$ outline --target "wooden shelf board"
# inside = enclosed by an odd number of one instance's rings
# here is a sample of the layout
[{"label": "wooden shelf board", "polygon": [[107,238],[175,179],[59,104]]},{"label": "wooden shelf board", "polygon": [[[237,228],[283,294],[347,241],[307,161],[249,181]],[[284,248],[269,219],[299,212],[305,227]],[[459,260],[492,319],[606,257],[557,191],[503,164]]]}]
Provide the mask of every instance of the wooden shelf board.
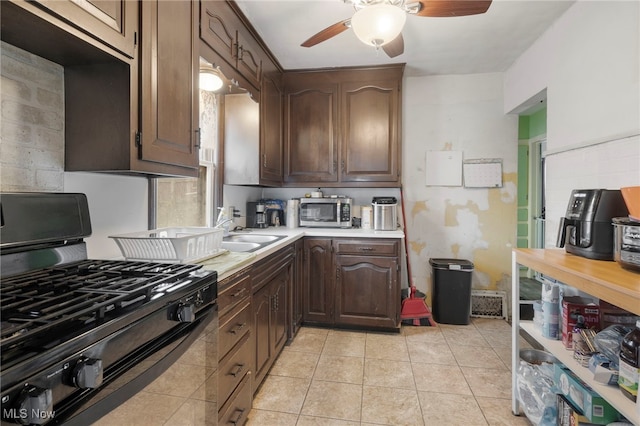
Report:
[{"label": "wooden shelf board", "polygon": [[572,350],[567,350],[561,341],[549,339],[543,336],[535,327],[532,321],[520,321],[520,327],[532,337],[583,381],[604,398],[625,417],[637,425],[638,423],[638,417],[635,413],[635,404],[630,400],[624,396],[618,387],[598,383],[593,380],[593,375],[589,369],[581,365],[574,359]]},{"label": "wooden shelf board", "polygon": [[561,249],[514,249],[517,263],[526,266],[566,284],[577,288],[593,296],[606,301],[640,316],[640,273],[634,272],[624,269],[617,262],[592,260],[570,254]]}]

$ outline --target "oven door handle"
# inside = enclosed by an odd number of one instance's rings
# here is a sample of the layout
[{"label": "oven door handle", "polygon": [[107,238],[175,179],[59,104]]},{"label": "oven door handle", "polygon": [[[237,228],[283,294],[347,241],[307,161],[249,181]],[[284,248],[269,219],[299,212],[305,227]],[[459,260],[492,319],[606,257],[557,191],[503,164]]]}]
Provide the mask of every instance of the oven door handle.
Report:
[{"label": "oven door handle", "polygon": [[68,419],[57,418],[57,420],[62,422],[66,426],[83,426],[93,423],[132,397],[156,379],[178,360],[197,339],[214,318],[217,316],[217,305],[214,304],[198,313],[198,319],[187,329],[183,329],[182,332],[188,331],[186,337],[173,349],[149,368],[132,380],[107,396],[89,407],[89,408]]}]

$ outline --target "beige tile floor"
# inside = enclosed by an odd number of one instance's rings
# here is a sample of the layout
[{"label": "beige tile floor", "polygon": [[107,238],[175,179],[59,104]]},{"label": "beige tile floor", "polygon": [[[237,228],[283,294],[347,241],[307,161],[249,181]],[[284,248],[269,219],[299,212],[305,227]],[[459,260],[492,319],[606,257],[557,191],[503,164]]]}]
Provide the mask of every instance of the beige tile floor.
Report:
[{"label": "beige tile floor", "polygon": [[303,327],[290,345],[285,347],[255,397],[248,424],[252,426],[323,425],[453,425],[531,425],[526,419],[511,414],[511,327],[503,320],[473,318],[471,324],[465,326],[441,325],[437,327],[403,327],[400,334],[333,330]]}]

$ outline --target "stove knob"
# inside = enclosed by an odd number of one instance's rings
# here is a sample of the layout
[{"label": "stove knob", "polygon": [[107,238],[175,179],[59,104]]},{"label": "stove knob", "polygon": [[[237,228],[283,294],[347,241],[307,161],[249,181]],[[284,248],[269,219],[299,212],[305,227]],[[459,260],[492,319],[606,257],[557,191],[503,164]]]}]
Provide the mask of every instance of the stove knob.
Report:
[{"label": "stove knob", "polygon": [[176,311],[176,318],[178,322],[189,323],[195,321],[195,308],[194,304],[188,303],[190,304],[179,304]]},{"label": "stove knob", "polygon": [[15,419],[22,425],[38,424],[43,424],[50,420],[53,414],[53,405],[52,390],[31,385],[24,389],[18,401],[18,412],[19,416]]},{"label": "stove knob", "polygon": [[77,388],[84,389],[91,389],[99,387],[103,381],[103,371],[102,360],[98,359],[85,358],[81,358],[76,364],[72,373],[73,383]]}]

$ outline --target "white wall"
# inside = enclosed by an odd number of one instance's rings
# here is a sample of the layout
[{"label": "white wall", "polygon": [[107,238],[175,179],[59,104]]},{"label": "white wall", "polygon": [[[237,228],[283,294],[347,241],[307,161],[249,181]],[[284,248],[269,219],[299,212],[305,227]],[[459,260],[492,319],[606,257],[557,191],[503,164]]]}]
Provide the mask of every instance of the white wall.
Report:
[{"label": "white wall", "polygon": [[546,88],[547,98],[547,212],[546,243],[549,248],[554,245],[559,219],[565,212],[571,189],[581,188],[615,188],[640,184],[640,32],[640,3],[633,1],[578,1],[505,72],[504,109],[507,113],[516,110],[531,97]]},{"label": "white wall", "polygon": [[[489,74],[412,77],[405,77],[403,91],[403,179],[411,269],[414,285],[431,296],[431,268],[428,263],[430,258],[459,258],[474,261],[473,288],[508,290],[510,280],[510,253],[516,242],[517,134],[517,117],[503,114],[502,73]],[[445,150],[462,151],[464,159],[499,158],[503,160],[503,188],[475,188],[426,186],[425,157],[428,150],[440,151]]]},{"label": "white wall", "polygon": [[96,259],[107,259],[123,257],[116,243],[108,236],[125,233],[142,231],[148,229],[148,183],[147,178],[100,174],[95,173],[65,172],[64,177],[64,192],[85,192],[88,201],[93,234],[86,240],[89,258]]}]

